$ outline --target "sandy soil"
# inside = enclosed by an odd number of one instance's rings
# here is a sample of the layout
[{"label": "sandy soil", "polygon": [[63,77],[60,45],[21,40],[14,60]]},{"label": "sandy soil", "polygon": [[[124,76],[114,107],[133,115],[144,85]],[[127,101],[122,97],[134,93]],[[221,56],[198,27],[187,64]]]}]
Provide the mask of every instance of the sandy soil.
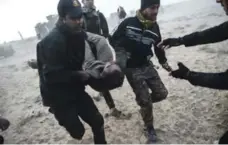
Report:
[{"label": "sandy soil", "polygon": [[[9,129],[2,133],[7,143],[81,143],[93,143],[93,139],[90,128],[86,125],[87,130],[82,141],[78,141],[71,138],[64,128],[60,127],[52,114],[48,113],[48,109],[42,106],[39,88],[37,71],[31,69],[26,65],[25,61],[35,57],[35,48],[37,40],[32,39],[18,42],[11,42],[16,52],[14,56],[9,58],[0,60],[0,74],[1,78],[0,85],[0,114],[6,117],[11,121],[11,125]],[[188,82],[171,78],[164,70],[160,68],[159,72],[163,80],[169,91],[169,95],[167,99],[160,103],[154,104],[155,127],[157,131],[159,139],[159,143],[214,143],[228,128],[228,91],[222,91],[192,86]],[[164,7],[164,11],[159,17],[159,22],[162,34],[164,38],[171,37],[175,37],[204,29],[219,24],[227,19],[221,7],[212,0],[192,0],[190,1]],[[118,108],[133,115],[130,120],[119,120],[112,117],[105,118],[105,129],[108,143],[113,143],[117,144],[122,143],[145,143],[146,140],[143,134],[143,123],[136,104],[134,94],[126,81],[122,88],[112,91],[115,102]],[[228,58],[227,41],[221,43],[210,45],[204,45],[190,48],[178,47],[167,51],[167,56],[172,66],[176,69],[176,62],[181,61],[185,63],[188,67],[195,71],[214,72],[225,71],[228,67]],[[108,108],[103,99],[96,103],[103,115],[108,112]],[[98,94],[88,87],[88,92],[92,95]],[[156,57],[153,62],[157,63]]]}]

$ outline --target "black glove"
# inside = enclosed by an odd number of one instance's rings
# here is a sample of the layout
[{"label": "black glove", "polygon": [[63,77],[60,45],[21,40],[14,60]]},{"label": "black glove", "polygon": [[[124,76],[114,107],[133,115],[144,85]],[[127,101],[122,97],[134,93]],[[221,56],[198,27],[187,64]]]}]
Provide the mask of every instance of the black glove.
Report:
[{"label": "black glove", "polygon": [[179,69],[176,70],[171,72],[171,75],[176,78],[183,79],[187,79],[190,72],[190,70],[182,63],[180,62],[178,63]]},{"label": "black glove", "polygon": [[183,44],[183,38],[179,37],[180,38],[169,38],[164,40],[158,44],[158,47],[163,49],[167,49],[172,47],[175,46],[179,46]]}]

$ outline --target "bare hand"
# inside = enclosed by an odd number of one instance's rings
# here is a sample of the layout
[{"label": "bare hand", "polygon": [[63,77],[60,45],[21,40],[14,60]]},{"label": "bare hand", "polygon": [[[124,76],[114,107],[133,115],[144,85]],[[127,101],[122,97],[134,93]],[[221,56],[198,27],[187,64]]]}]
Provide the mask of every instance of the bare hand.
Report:
[{"label": "bare hand", "polygon": [[162,64],[162,66],[166,71],[171,72],[172,72],[173,69],[172,69],[170,65],[166,62],[167,63]]}]

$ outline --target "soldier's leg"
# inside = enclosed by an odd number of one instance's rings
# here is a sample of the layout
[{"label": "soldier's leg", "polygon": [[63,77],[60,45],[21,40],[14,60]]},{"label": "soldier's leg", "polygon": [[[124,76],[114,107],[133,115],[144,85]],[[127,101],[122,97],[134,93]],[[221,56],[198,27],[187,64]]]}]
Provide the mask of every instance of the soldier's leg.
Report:
[{"label": "soldier's leg", "polygon": [[151,94],[152,102],[154,103],[159,102],[167,98],[168,92],[168,91],[162,81],[158,73],[151,64],[148,68],[147,66],[146,72],[147,71],[148,76],[146,80],[147,83],[152,92]]},{"label": "soldier's leg", "polygon": [[126,76],[129,83],[132,89],[136,96],[136,101],[137,103],[140,107],[140,112],[145,125],[147,127],[153,126],[153,114],[152,110],[153,108],[152,106],[150,94],[149,95],[148,87],[144,79],[138,78],[134,75],[135,71],[134,69],[128,69],[127,73],[126,71]]},{"label": "soldier's leg", "polygon": [[77,103],[73,103],[73,102],[70,104],[53,105],[51,108],[52,112],[57,120],[58,120],[59,124],[60,125],[64,127],[68,131],[71,136],[72,137],[76,139],[81,140],[85,132],[85,129],[78,116],[78,114]]},{"label": "soldier's leg", "polygon": [[121,115],[121,111],[120,111],[115,108],[115,104],[110,92],[108,91],[104,92],[102,92],[102,94],[106,102],[106,103],[108,106],[110,110],[110,115],[114,116],[115,117],[119,117]]},{"label": "soldier's leg", "polygon": [[[144,79],[143,80],[144,76],[137,76],[140,73],[136,72],[138,74],[136,75],[134,75],[134,71],[131,70],[130,73],[128,73],[126,74],[128,81],[132,88],[136,96],[136,98],[137,104],[141,107],[140,112],[144,122],[147,138],[147,143],[151,144],[156,142],[157,138],[157,137],[153,124],[153,107],[151,102],[151,98],[149,92],[148,87]],[[142,75],[143,75],[144,70],[141,71]]]},{"label": "soldier's leg", "polygon": [[111,109],[115,108],[114,100],[113,99],[110,92],[108,91],[104,92],[101,93],[105,100],[110,110]]},{"label": "soldier's leg", "polygon": [[86,93],[83,97],[80,97],[80,100],[77,100],[81,103],[78,105],[79,116],[87,123],[91,126],[94,137],[94,143],[97,144],[106,144],[105,134],[104,129],[104,121],[103,117],[99,111],[98,110],[91,97]]},{"label": "soldier's leg", "polygon": [[101,94],[103,95],[108,106],[110,110],[110,115],[115,117],[119,119],[130,119],[132,115],[130,113],[126,114],[121,111],[120,110],[116,108],[115,104],[110,92],[108,91],[104,92]]}]

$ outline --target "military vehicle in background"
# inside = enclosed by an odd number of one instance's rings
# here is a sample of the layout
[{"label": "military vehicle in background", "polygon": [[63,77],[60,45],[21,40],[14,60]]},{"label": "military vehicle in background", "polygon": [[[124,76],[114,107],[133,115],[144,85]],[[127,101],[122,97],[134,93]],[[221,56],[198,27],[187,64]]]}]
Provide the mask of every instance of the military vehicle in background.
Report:
[{"label": "military vehicle in background", "polygon": [[46,17],[47,21],[48,22],[45,22],[41,23],[41,22],[36,24],[35,29],[37,38],[40,39],[44,38],[54,27],[56,22],[57,22],[58,18],[58,16],[56,15],[49,15]]},{"label": "military vehicle in background", "polygon": [[0,44],[0,58],[6,58],[14,55],[15,51],[12,46],[13,45],[9,44],[3,43],[5,44]]}]

